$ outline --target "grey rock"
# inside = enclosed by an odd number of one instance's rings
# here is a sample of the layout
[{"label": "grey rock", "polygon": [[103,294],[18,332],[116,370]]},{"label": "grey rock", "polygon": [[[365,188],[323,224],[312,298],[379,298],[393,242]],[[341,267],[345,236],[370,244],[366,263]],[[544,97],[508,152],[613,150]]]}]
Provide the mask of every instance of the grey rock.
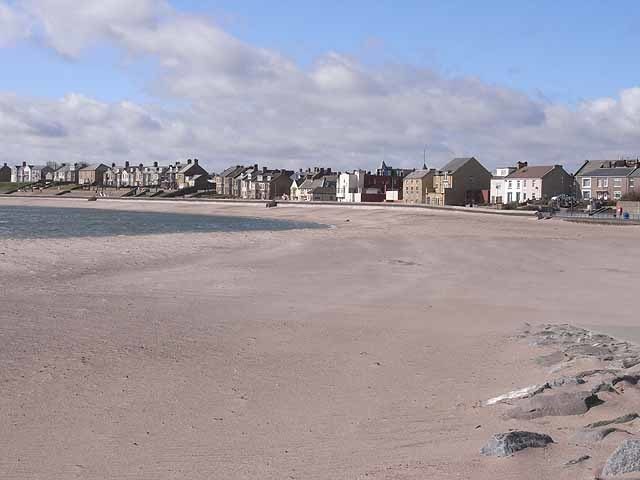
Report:
[{"label": "grey rock", "polygon": [[628,439],[623,442],[611,455],[606,462],[602,472],[602,476],[607,477],[613,477],[629,473],[640,472],[640,440]]},{"label": "grey rock", "polygon": [[637,413],[631,413],[609,420],[604,420],[592,423],[585,426],[584,428],[597,428],[613,424],[621,424],[628,423],[640,417]]},{"label": "grey rock", "polygon": [[559,416],[580,415],[585,413],[591,408],[602,403],[598,396],[587,390],[583,391],[551,393],[543,393],[531,398],[522,400],[513,408],[506,412],[505,417],[515,419],[531,419],[549,416]]},{"label": "grey rock", "polygon": [[553,442],[552,438],[545,434],[541,434],[533,432],[521,431],[511,431],[513,432],[502,433],[494,435],[486,445],[481,450],[482,454],[488,456],[495,456],[502,457],[511,455],[516,452],[528,448],[542,448]]},{"label": "grey rock", "polygon": [[590,459],[591,458],[589,455],[585,455],[575,459],[571,460],[565,463],[565,466],[571,466],[576,465]]},{"label": "grey rock", "polygon": [[548,385],[552,388],[556,388],[569,385],[579,385],[587,383],[583,378],[577,377],[560,377],[562,378],[555,379],[548,382]]}]

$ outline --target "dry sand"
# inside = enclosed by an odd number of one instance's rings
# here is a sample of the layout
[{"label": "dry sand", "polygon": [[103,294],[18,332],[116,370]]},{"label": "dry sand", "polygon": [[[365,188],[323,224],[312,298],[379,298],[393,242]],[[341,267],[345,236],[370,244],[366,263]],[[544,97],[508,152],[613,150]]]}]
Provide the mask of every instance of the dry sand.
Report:
[{"label": "dry sand", "polygon": [[[287,206],[274,209],[244,205],[18,199],[0,199],[0,204],[43,205],[261,216],[316,221],[337,226],[326,230],[30,240],[0,240],[0,479],[406,479],[593,478],[592,471],[624,437],[614,433],[598,446],[584,449],[566,443],[576,426],[626,411],[630,406],[611,401],[578,417],[524,421],[501,419],[502,407],[482,407],[482,400],[550,378],[549,368],[534,362],[545,351],[513,337],[525,322],[610,326],[637,325],[635,280],[640,267],[637,251],[638,227],[613,227],[434,211]],[[551,434],[557,443],[545,449],[529,449],[509,458],[483,458],[478,452],[491,435],[516,427]],[[562,464],[587,452],[594,458],[577,466],[564,468]]]}]

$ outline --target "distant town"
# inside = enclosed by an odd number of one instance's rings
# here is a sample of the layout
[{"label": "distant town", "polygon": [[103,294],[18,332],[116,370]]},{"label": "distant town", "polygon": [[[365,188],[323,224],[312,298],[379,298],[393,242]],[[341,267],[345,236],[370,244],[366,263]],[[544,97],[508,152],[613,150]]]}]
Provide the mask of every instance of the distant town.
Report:
[{"label": "distant town", "polygon": [[208,172],[195,158],[167,165],[124,164],[63,164],[33,165],[26,162],[10,167],[6,162],[0,169],[0,184],[4,186],[4,193],[24,193],[64,195],[91,194],[103,196],[170,197],[204,197],[226,199],[265,200],[284,200],[304,202],[396,202],[437,206],[492,205],[498,208],[508,208],[531,204],[545,204],[553,200],[571,204],[611,203],[621,200],[638,200],[640,196],[640,163],[639,159],[588,160],[572,175],[560,165],[529,165],[525,162],[498,168],[491,174],[475,156],[453,159],[439,168],[394,168],[383,161],[375,172],[360,170],[338,172],[329,167],[316,167],[304,170],[271,169],[257,165],[234,165],[217,174]]}]

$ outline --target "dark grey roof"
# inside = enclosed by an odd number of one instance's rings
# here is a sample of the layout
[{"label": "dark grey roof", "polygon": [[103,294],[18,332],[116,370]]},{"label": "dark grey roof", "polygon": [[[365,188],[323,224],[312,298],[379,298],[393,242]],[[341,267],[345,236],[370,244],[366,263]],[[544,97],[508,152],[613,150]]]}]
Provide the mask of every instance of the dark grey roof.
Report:
[{"label": "dark grey roof", "polygon": [[582,176],[593,171],[594,170],[602,168],[635,168],[637,160],[631,159],[623,160],[619,159],[617,160],[589,160],[585,161],[583,165],[579,168],[575,175],[578,176]]},{"label": "dark grey roof", "polygon": [[455,158],[449,162],[440,169],[441,171],[445,171],[450,173],[454,173],[456,171],[475,157],[465,157],[463,158]]},{"label": "dark grey roof", "polygon": [[581,176],[598,177],[625,177],[637,169],[629,167],[619,167],[615,168],[599,168],[592,170],[586,171],[581,173]]},{"label": "dark grey roof", "polygon": [[244,169],[244,167],[239,165],[235,165],[237,166],[233,166],[226,169],[221,173],[220,174],[221,177],[234,177]]},{"label": "dark grey roof", "polygon": [[96,170],[101,167],[110,168],[103,164],[93,164],[82,168],[79,170],[85,171],[89,171]]}]

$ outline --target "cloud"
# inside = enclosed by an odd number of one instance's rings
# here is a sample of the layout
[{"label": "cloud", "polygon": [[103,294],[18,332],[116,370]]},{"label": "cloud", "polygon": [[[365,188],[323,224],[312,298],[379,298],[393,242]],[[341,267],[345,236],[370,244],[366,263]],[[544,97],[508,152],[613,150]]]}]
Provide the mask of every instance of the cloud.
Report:
[{"label": "cloud", "polygon": [[30,25],[29,18],[18,10],[13,8],[2,0],[0,0],[0,47],[11,45],[16,42],[29,36],[30,32]]},{"label": "cloud", "polygon": [[158,75],[148,81],[155,103],[142,105],[129,102],[102,103],[78,93],[55,99],[24,98],[8,94],[0,95],[0,135],[11,139],[4,153],[10,159],[58,160],[118,161],[166,161],[197,156],[216,171],[233,162],[258,163],[288,167],[321,164],[337,168],[372,167],[383,158],[397,165],[420,166],[425,143],[429,146],[429,165],[438,167],[454,155],[475,155],[489,167],[527,160],[533,163],[561,163],[574,168],[583,158],[635,153],[640,129],[640,88],[624,89],[618,98],[594,99],[572,108],[472,78],[449,77],[425,68],[396,64],[369,66],[337,52],[327,52],[306,69],[276,51],[250,45],[234,37],[204,17],[181,13],[164,0],[21,0],[12,9],[0,2],[0,27],[5,18],[20,18],[14,40],[27,32],[64,57],[79,62],[103,41],[115,46],[131,59],[154,60]]}]

